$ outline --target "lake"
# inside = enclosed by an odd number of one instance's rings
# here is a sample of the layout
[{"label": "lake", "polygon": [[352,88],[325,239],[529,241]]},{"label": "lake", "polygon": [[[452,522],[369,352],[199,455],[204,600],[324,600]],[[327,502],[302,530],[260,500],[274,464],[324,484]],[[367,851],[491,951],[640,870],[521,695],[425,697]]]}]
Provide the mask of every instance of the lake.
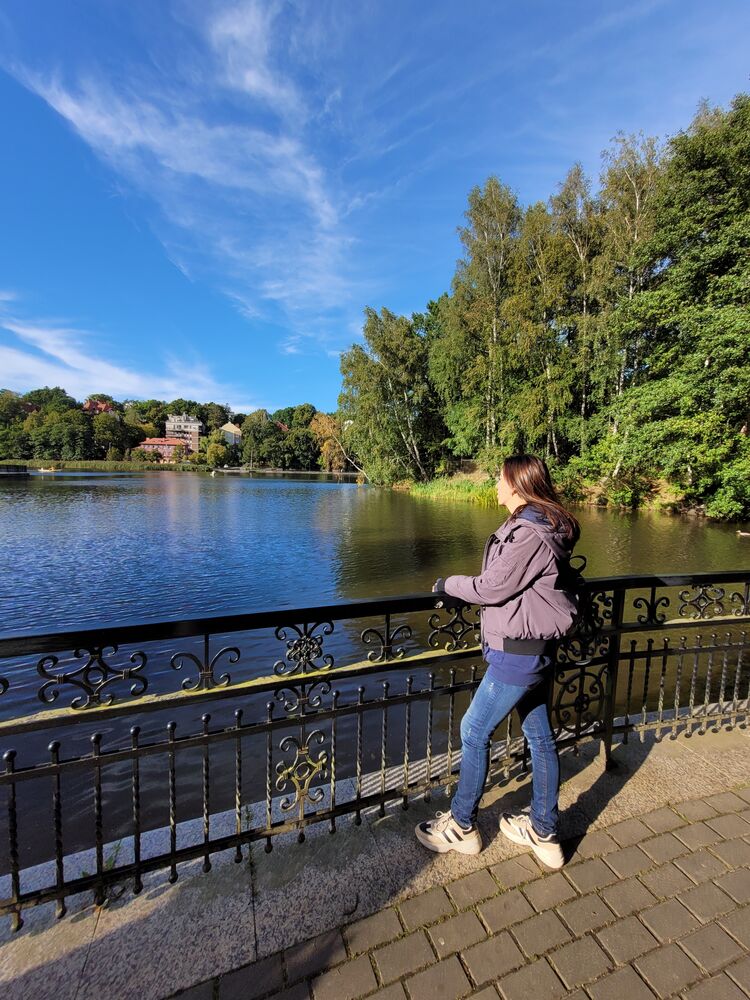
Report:
[{"label": "lake", "polygon": [[[137,474],[65,473],[0,483],[0,549],[4,561],[0,584],[0,634],[10,634],[240,612],[427,591],[438,576],[477,572],[485,537],[504,519],[504,512],[472,505],[413,498],[407,494],[314,477],[289,479],[260,476],[154,472]],[[577,551],[588,557],[587,577],[642,573],[671,573],[737,569],[747,565],[750,538],[737,537],[736,526],[647,512],[631,513],[581,506],[574,510],[583,528]]]},{"label": "lake", "polygon": [[[505,516],[497,509],[415,498],[403,493],[311,477],[215,476],[156,472],[135,474],[65,473],[0,483],[0,549],[4,557],[0,586],[0,632],[5,635],[255,611],[429,591],[438,575],[478,572],[484,540]],[[582,535],[577,551],[588,558],[587,576],[718,571],[746,566],[750,540],[736,535],[736,527],[650,513],[631,514],[579,506]],[[168,719],[177,719],[180,735],[201,726],[199,704],[117,719],[85,719],[60,733],[63,758],[89,754],[94,729],[103,733],[105,750],[130,744],[129,725],[139,724],[143,742],[163,740]],[[25,816],[21,853],[25,865],[51,856],[50,796],[38,796],[34,781],[19,787],[19,805]],[[39,711],[37,657],[31,655],[3,665],[12,683],[0,700],[0,720]],[[105,769],[106,838],[113,841],[130,833],[130,765],[126,762]],[[268,629],[268,636],[233,635],[242,655],[238,665],[230,667],[233,682],[271,673],[284,645]],[[77,817],[65,834],[69,851],[90,845],[92,827],[90,773],[68,776],[64,798]],[[155,757],[142,773],[144,830],[167,824],[164,759]],[[183,753],[178,776],[180,817],[200,815],[203,770],[198,750]],[[176,691],[190,668],[177,675],[169,664],[176,645],[165,640],[149,650],[149,695]],[[232,746],[219,743],[212,754],[213,808],[232,808]],[[365,622],[339,623],[324,647],[340,662],[364,656],[359,635]],[[13,740],[20,766],[49,759],[48,744],[55,732],[46,730]],[[351,752],[356,739],[354,717],[346,717],[339,726],[339,775],[352,775]],[[373,731],[364,738],[363,767],[374,771],[380,763],[379,717],[371,712]],[[243,782],[243,802],[256,802],[264,795],[263,767],[247,767]],[[410,666],[400,671],[367,677],[367,698],[379,697],[384,676],[400,691]],[[230,727],[237,701],[211,703],[211,727]],[[398,708],[391,713],[388,752],[397,761],[403,750]],[[247,719],[264,718],[266,695],[243,699]],[[0,815],[0,872],[7,869],[5,814]],[[342,701],[356,699],[357,679],[340,682]],[[423,738],[425,704],[414,708],[414,733]],[[446,731],[445,706],[435,708],[435,732]],[[422,613],[420,634],[412,640],[415,650],[425,640],[426,616]],[[200,654],[200,638],[178,644]],[[73,696],[68,689],[54,707],[65,707]],[[469,696],[456,700],[457,719]],[[263,760],[264,747],[256,747],[255,761]],[[423,669],[414,683],[424,684]]]}]

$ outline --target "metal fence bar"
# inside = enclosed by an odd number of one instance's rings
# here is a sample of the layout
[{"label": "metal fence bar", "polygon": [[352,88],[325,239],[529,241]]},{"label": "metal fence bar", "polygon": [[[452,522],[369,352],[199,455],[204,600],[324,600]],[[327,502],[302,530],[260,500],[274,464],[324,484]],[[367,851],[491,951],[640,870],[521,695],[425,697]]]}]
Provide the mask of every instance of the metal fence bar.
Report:
[{"label": "metal fence bar", "polygon": [[[215,853],[230,848],[239,863],[244,845],[264,841],[268,851],[279,834],[296,831],[301,840],[309,823],[327,822],[334,832],[337,818],[351,812],[360,823],[363,811],[397,801],[406,809],[412,797],[455,783],[460,759],[457,726],[463,697],[470,702],[481,680],[475,622],[460,602],[430,594],[252,615],[0,639],[0,658],[45,653],[38,662],[41,701],[53,702],[64,682],[83,692],[76,708],[56,709],[0,725],[0,738],[19,738],[64,727],[107,723],[107,748],[100,730],[91,737],[92,752],[63,756],[59,738],[49,742],[44,759],[20,762],[16,747],[6,749],[0,783],[7,800],[7,850],[10,892],[0,906],[18,928],[23,908],[53,900],[61,917],[68,894],[91,889],[100,904],[115,883],[131,878],[134,892],[142,890],[144,874],[166,868],[170,883],[177,879],[182,862],[200,859],[206,872]],[[691,734],[745,725],[750,707],[750,676],[746,677],[747,621],[750,617],[750,571],[689,576],[608,578],[589,583],[589,608],[577,634],[561,642],[547,699],[560,748],[600,738],[608,765],[615,737]],[[175,669],[191,661],[199,672],[186,679],[180,694],[145,695],[147,655],[125,650],[130,666],[115,668],[107,651],[124,644],[189,637],[201,642],[201,657],[175,651],[169,660]],[[225,645],[211,657],[211,637],[269,627],[286,648],[273,676],[237,682],[215,672],[220,656],[235,664],[240,648]],[[28,833],[17,786],[35,781],[50,814],[52,872],[48,886],[24,890],[19,851]],[[231,699],[245,699],[230,723],[210,726],[211,716],[203,710],[197,732],[181,716],[179,737],[175,717],[166,724],[166,736],[142,741],[139,725],[131,726],[124,746],[118,741],[116,723],[144,712],[196,709]],[[92,821],[90,846],[95,856],[95,872],[65,878],[65,840],[76,805],[63,775],[85,788]],[[113,769],[119,785],[125,768],[132,859],[117,865],[117,853],[105,861],[104,833]],[[140,763],[144,757],[167,765],[168,849],[143,858],[144,810],[159,801],[159,787]],[[338,622],[380,616],[380,628],[356,628],[368,658],[337,666],[323,644]],[[493,773],[509,782],[513,767],[528,767],[528,747],[511,714],[501,728],[504,738],[493,744]],[[393,619],[418,612],[430,613],[427,645],[394,648],[413,641],[413,626]],[[67,673],[57,665],[56,654],[67,647],[82,650],[89,658]],[[257,806],[243,820],[245,775],[262,786]],[[215,817],[223,795],[227,797],[231,832],[217,837]],[[130,683],[132,699],[120,702],[106,685],[118,681]],[[184,844],[178,816],[196,822],[195,842]],[[707,621],[728,626],[724,633],[687,634]],[[353,797],[342,792],[341,776],[353,776]],[[347,693],[332,689],[332,680],[358,684]],[[619,671],[626,670],[624,706],[619,702]],[[369,696],[365,683],[373,678],[383,693]],[[378,761],[373,775],[365,775],[365,758]],[[692,655],[687,704],[682,699]],[[259,741],[265,752],[251,753],[250,741]],[[672,646],[669,636],[679,628],[679,644]],[[650,681],[659,657],[658,685]],[[673,708],[666,707],[673,680]],[[0,698],[9,687],[0,677]],[[724,583],[743,587],[730,594]],[[402,673],[404,686],[391,684]]]}]

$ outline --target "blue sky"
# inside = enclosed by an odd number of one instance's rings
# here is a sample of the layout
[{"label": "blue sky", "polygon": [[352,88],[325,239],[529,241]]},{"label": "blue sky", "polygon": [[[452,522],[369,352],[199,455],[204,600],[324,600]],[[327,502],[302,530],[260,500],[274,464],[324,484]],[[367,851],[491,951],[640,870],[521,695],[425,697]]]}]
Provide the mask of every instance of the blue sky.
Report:
[{"label": "blue sky", "polygon": [[359,337],[364,305],[411,313],[448,288],[460,250],[456,234],[470,188],[494,172],[526,203],[549,197],[575,159],[596,179],[602,151],[618,130],[665,136],[687,126],[701,97],[725,107],[736,93],[749,90],[750,4],[734,0],[712,5],[696,0],[650,0],[621,3],[402,2],[200,0],[5,0],[0,11],[0,219],[0,386],[20,390],[57,383],[79,398],[98,390],[125,397],[213,399],[243,411],[309,401],[323,409],[334,409],[340,384],[339,353]]}]

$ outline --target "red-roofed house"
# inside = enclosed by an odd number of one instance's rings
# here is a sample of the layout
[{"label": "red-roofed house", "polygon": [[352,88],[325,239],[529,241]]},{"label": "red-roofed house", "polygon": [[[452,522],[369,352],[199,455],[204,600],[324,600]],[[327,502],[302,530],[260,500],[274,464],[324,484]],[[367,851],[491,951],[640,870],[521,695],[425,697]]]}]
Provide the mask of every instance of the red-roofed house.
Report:
[{"label": "red-roofed house", "polygon": [[175,448],[180,447],[187,452],[186,444],[184,440],[177,438],[166,437],[160,438],[147,438],[136,447],[145,451],[154,453],[158,451],[163,461],[173,461],[173,456]]},{"label": "red-roofed house", "polygon": [[82,408],[84,412],[95,415],[100,413],[113,412],[114,408],[112,404],[106,401],[87,399]]}]

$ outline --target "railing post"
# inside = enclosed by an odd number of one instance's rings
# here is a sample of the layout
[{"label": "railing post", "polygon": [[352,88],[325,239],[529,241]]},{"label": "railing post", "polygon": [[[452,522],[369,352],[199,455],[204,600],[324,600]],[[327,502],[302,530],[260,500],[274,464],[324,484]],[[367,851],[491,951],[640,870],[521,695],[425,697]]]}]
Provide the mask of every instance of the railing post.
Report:
[{"label": "railing post", "polygon": [[613,590],[611,621],[612,631],[609,638],[606,674],[604,733],[603,745],[605,762],[605,769],[610,770],[616,767],[617,763],[612,757],[612,749],[615,709],[621,647],[621,628],[623,620],[625,588]]}]

